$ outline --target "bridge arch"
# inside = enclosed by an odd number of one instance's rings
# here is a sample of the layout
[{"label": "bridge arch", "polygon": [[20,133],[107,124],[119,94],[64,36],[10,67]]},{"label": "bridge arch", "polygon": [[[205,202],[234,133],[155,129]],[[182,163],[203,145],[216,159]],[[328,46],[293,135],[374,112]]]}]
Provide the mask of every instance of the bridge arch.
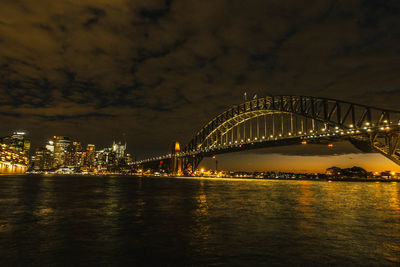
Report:
[{"label": "bridge arch", "polygon": [[209,155],[215,153],[223,153],[240,150],[239,148],[249,149],[248,144],[272,144],[281,141],[286,144],[290,141],[300,142],[300,140],[311,139],[315,142],[343,139],[348,139],[356,146],[365,151],[376,150],[400,165],[399,140],[400,111],[384,109],[333,99],[308,96],[297,96],[283,95],[281,96],[269,96],[249,101],[232,107],[215,117],[197,132],[185,149],[183,155]]},{"label": "bridge arch", "polygon": [[160,160],[171,162],[173,157],[179,157],[184,169],[194,169],[204,157],[211,156],[217,154],[226,153],[264,147],[297,144],[305,142],[314,143],[321,143],[334,142],[340,140],[348,140],[359,149],[366,152],[377,151],[400,166],[400,111],[386,109],[363,105],[335,99],[307,96],[283,95],[279,96],[269,96],[252,100],[232,107],[215,117],[199,130],[184,149],[174,155],[170,154],[138,161],[133,164],[137,165],[158,167]]}]

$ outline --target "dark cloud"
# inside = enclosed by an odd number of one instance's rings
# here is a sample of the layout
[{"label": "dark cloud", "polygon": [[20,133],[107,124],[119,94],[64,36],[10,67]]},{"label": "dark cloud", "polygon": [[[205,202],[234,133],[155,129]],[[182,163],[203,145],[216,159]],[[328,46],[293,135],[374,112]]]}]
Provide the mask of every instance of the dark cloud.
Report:
[{"label": "dark cloud", "polygon": [[172,141],[178,139],[184,143],[207,121],[230,106],[241,102],[244,91],[261,96],[271,94],[298,94],[330,97],[390,108],[398,108],[400,80],[398,73],[400,69],[400,3],[394,0],[336,1],[327,0],[301,1],[189,1],[185,0],[165,1],[160,0],[142,1],[67,0],[53,1],[7,0],[2,3],[0,14],[0,116],[5,123],[0,130],[4,134],[14,128],[27,128],[40,141],[40,135],[67,134],[104,145],[126,132],[131,149],[137,151],[168,150]]}]

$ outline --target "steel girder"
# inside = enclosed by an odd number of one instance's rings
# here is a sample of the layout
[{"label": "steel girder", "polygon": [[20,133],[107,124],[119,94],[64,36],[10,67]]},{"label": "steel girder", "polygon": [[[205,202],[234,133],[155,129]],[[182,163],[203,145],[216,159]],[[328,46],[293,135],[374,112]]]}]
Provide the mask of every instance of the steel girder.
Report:
[{"label": "steel girder", "polygon": [[[400,136],[400,111],[390,110],[333,99],[308,96],[297,96],[284,95],[280,96],[268,96],[264,98],[255,99],[232,107],[217,116],[210,121],[199,131],[195,135],[186,147],[181,153],[180,157],[193,157],[187,160],[194,168],[204,156],[212,155],[214,149],[223,153],[230,151],[237,151],[245,149],[251,149],[252,146],[245,144],[239,148],[233,145],[225,148],[215,148],[199,151],[199,149],[204,145],[206,140],[214,134],[224,135],[240,124],[257,117],[269,114],[290,114],[314,120],[323,124],[349,132],[343,138],[349,139],[359,148],[363,147],[370,151],[375,151],[381,153],[393,161],[400,165]],[[264,140],[265,143],[270,142],[280,144],[285,142],[290,143],[288,139],[282,138],[282,142],[274,140]],[[155,158],[138,162],[150,162],[157,159]],[[300,136],[292,136],[293,141]],[[307,138],[307,136],[301,136],[300,138]],[[262,144],[256,146],[262,148]],[[168,155],[163,157],[168,159]]]},{"label": "steel girder", "polygon": [[217,116],[204,126],[194,137],[189,143],[185,150],[192,150],[197,148],[199,144],[202,144],[207,137],[228,121],[232,121],[235,117],[240,117],[242,114],[254,111],[261,111],[290,113],[319,121],[331,125],[339,126],[341,129],[362,128],[364,124],[374,126],[398,124],[400,119],[400,112],[391,110],[377,108],[333,99],[305,96],[268,96],[268,97],[251,100],[231,108]]}]

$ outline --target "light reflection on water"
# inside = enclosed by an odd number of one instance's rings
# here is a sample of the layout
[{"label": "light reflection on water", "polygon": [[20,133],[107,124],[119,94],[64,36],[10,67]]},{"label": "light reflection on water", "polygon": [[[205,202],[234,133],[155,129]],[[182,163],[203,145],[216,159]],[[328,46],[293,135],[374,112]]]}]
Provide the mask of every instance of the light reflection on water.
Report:
[{"label": "light reflection on water", "polygon": [[210,264],[241,265],[388,265],[400,265],[400,183],[384,183],[293,181],[200,178],[163,178],[51,176],[1,176],[0,181],[0,265],[85,265],[89,264],[104,265],[134,264],[147,265],[206,265]]}]

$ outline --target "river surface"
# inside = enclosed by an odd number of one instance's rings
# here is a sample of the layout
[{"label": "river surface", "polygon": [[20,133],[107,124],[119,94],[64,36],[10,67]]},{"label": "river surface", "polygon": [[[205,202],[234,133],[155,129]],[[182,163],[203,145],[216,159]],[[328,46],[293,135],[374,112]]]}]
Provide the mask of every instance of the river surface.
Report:
[{"label": "river surface", "polygon": [[165,266],[198,265],[260,266],[271,265],[292,265],[400,266],[400,183],[335,182],[181,178],[156,178],[80,176],[0,176],[0,265],[39,266],[105,266],[128,265]]}]

